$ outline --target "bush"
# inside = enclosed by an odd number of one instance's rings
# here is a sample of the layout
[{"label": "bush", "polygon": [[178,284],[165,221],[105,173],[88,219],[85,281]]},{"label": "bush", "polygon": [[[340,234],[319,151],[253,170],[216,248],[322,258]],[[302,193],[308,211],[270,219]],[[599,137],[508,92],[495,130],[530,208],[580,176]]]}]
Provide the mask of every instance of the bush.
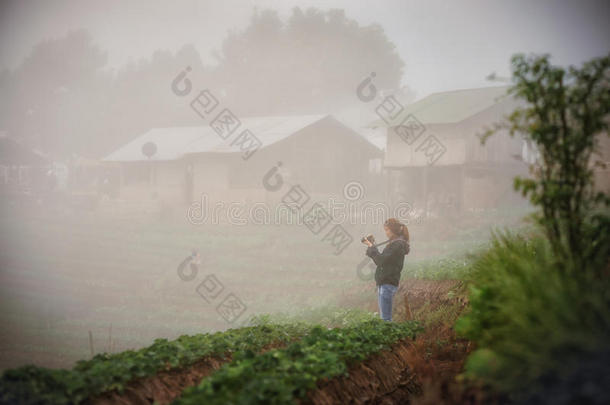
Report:
[{"label": "bush", "polygon": [[[536,393],[565,391],[564,400],[571,401],[599,400],[599,393],[605,392],[604,379],[608,379],[609,366],[601,367],[597,363],[592,366],[600,369],[596,378],[573,378],[574,370],[607,351],[610,340],[610,284],[607,279],[594,279],[589,271],[562,271],[558,267],[548,239],[536,236],[531,238],[506,233],[494,235],[492,247],[475,262],[470,277],[470,312],[458,320],[456,327],[459,333],[477,343],[478,349],[468,358],[465,370],[466,377],[479,378],[500,392],[509,393],[513,399],[525,400],[527,394],[535,398]],[[566,387],[568,381],[579,386]]]}]

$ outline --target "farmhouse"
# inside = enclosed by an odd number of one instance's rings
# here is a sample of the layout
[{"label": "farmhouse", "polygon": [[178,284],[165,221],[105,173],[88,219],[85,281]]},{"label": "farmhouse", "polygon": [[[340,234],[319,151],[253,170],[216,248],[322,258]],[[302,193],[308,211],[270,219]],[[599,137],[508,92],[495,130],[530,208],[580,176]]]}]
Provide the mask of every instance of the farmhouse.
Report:
[{"label": "farmhouse", "polygon": [[488,87],[435,93],[405,107],[390,100],[383,102],[376,111],[382,118],[368,125],[369,127],[387,127],[387,142],[384,163],[389,172],[388,185],[388,197],[394,201],[406,201],[431,213],[441,214],[473,209],[497,207],[503,204],[513,204],[518,198],[512,188],[513,176],[527,174],[527,162],[533,159],[532,152],[520,137],[510,137],[507,132],[496,133],[482,145],[480,139],[486,128],[500,121],[516,107],[516,102],[506,94],[507,87]]},{"label": "farmhouse", "polygon": [[0,188],[3,192],[7,190],[51,188],[50,180],[47,175],[47,171],[52,167],[52,163],[42,154],[23,145],[16,140],[8,136],[5,131],[0,131]]},{"label": "farmhouse", "polygon": [[120,171],[120,199],[143,201],[153,199],[169,204],[189,204],[205,195],[208,201],[239,202],[278,202],[281,196],[263,186],[263,178],[279,162],[283,179],[286,184],[298,184],[313,197],[341,196],[346,182],[359,181],[368,192],[383,191],[383,183],[378,180],[381,171],[383,152],[359,134],[328,115],[305,115],[300,116],[284,116],[240,118],[241,125],[236,134],[246,128],[259,142],[256,149],[242,150],[236,137],[222,138],[211,126],[189,127],[154,128],[139,136],[103,159],[106,164],[115,165]]}]

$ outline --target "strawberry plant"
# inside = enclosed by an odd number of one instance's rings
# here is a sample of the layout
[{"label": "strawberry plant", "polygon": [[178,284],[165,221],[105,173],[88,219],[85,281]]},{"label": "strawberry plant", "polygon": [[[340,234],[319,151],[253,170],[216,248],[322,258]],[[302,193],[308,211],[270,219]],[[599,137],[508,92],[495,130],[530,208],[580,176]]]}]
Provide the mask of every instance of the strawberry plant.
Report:
[{"label": "strawberry plant", "polygon": [[114,389],[122,390],[131,380],[154,375],[160,371],[178,367],[185,367],[206,356],[224,356],[228,354],[242,352],[253,353],[272,343],[286,343],[303,335],[310,328],[304,324],[294,323],[285,325],[270,324],[236,329],[210,334],[184,335],[175,340],[158,339],[150,346],[136,351],[132,350],[110,355],[105,353],[97,355],[90,360],[79,361],[72,370],[55,370],[29,365],[5,371],[0,380],[0,404],[77,404],[89,397]]},{"label": "strawberry plant", "polygon": [[257,355],[250,350],[236,354],[233,361],[224,365],[220,370],[204,380],[197,386],[186,389],[175,404],[179,405],[210,404],[235,404],[239,403],[258,404],[279,404],[292,403],[295,398],[303,398],[307,392],[315,387],[318,380],[347,374],[349,365],[364,360],[372,354],[384,349],[402,339],[413,338],[421,328],[416,322],[392,323],[376,319],[346,328],[328,329],[318,326],[314,327],[301,340],[294,342],[283,349],[276,349]]}]

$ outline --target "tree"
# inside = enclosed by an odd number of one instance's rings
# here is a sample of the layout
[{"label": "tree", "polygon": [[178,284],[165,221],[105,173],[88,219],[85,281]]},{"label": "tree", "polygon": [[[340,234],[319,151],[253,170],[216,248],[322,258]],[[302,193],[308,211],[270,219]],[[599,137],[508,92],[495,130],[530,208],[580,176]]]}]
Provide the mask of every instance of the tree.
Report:
[{"label": "tree", "polygon": [[608,214],[610,199],[604,192],[595,189],[593,179],[594,160],[601,136],[608,136],[610,105],[610,56],[598,58],[584,64],[581,68],[571,67],[567,69],[551,65],[548,55],[527,57],[521,54],[512,57],[514,86],[508,92],[524,102],[524,106],[517,109],[508,117],[508,122],[499,124],[489,134],[500,128],[509,128],[511,135],[521,133],[539,150],[539,160],[532,168],[533,178],[515,178],[515,187],[535,205],[540,207],[542,212],[536,217],[545,231],[561,268],[592,269],[596,272],[602,271],[607,265],[610,249],[610,220]]},{"label": "tree", "polygon": [[243,31],[230,33],[217,53],[218,64],[204,67],[197,49],[188,44],[176,52],[157,51],[150,57],[131,63],[114,73],[106,69],[106,56],[85,30],[74,31],[61,38],[43,41],[34,47],[31,53],[15,71],[0,72],[0,86],[5,102],[0,104],[1,128],[59,160],[75,153],[92,157],[102,157],[152,127],[206,124],[188,106],[185,100],[178,100],[168,88],[172,81],[187,65],[192,69],[189,78],[197,90],[208,88],[226,106],[238,116],[331,113],[358,102],[355,92],[358,85],[371,71],[376,73],[375,85],[383,90],[399,88],[404,64],[379,25],[361,26],[338,10],[324,12],[314,9],[303,11],[296,8],[286,22],[282,21],[274,10],[255,11],[249,24]]},{"label": "tree", "polygon": [[333,111],[355,101],[355,89],[366,75],[376,72],[376,84],[381,88],[399,88],[402,76],[403,62],[379,25],[361,26],[356,22],[347,18],[341,10],[322,11],[312,8],[305,11],[295,8],[287,22],[283,23],[274,10],[255,11],[249,25],[244,31],[229,34],[217,55],[218,64],[212,86],[217,86],[227,104],[236,109],[239,114],[250,115],[265,115],[299,113],[325,113]]},{"label": "tree", "polygon": [[106,55],[93,41],[89,33],[84,30],[70,31],[66,36],[57,39],[45,40],[36,45],[30,54],[14,72],[5,73],[11,78],[3,88],[8,102],[2,106],[2,114],[9,133],[34,147],[38,148],[57,157],[66,155],[87,145],[91,138],[103,137],[103,129],[99,124],[105,120],[103,113],[107,94],[106,89],[110,87],[110,76],[101,70],[106,64]]},{"label": "tree", "polygon": [[148,58],[142,58],[135,63],[131,63],[117,71],[113,78],[113,85],[109,95],[109,102],[106,108],[110,119],[103,123],[107,133],[102,139],[95,139],[102,156],[123,145],[143,133],[154,127],[169,127],[179,125],[205,125],[204,121],[188,106],[188,102],[178,99],[171,91],[170,85],[176,76],[187,67],[192,68],[189,77],[194,87],[192,99],[198,91],[209,85],[210,81],[209,70],[203,64],[199,54],[193,45],[185,45],[175,52],[157,50]]}]

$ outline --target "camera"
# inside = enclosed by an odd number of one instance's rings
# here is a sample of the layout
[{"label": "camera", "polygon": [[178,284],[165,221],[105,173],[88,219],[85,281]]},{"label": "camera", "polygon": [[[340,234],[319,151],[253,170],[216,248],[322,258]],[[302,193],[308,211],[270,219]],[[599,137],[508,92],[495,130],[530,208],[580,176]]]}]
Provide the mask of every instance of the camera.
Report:
[{"label": "camera", "polygon": [[372,234],[361,238],[361,242],[364,243],[367,239],[370,243],[375,244],[375,239]]}]

